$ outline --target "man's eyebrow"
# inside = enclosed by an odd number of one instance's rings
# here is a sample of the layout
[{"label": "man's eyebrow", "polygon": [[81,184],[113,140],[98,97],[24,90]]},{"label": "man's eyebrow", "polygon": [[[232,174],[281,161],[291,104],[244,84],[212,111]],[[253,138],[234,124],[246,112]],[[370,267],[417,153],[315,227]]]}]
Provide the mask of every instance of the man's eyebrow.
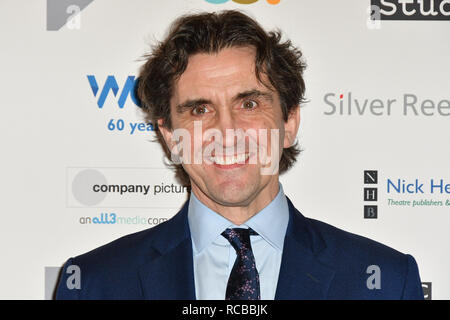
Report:
[{"label": "man's eyebrow", "polygon": [[269,92],[264,92],[256,89],[252,89],[250,90],[249,90],[239,93],[233,97],[233,101],[237,101],[250,98],[257,98],[261,97],[271,102],[273,102],[273,95]]},{"label": "man's eyebrow", "polygon": [[200,99],[190,99],[176,106],[176,110],[178,113],[182,113],[187,109],[191,109],[199,105],[206,104],[210,104],[212,103],[210,100],[202,98],[198,98]]}]

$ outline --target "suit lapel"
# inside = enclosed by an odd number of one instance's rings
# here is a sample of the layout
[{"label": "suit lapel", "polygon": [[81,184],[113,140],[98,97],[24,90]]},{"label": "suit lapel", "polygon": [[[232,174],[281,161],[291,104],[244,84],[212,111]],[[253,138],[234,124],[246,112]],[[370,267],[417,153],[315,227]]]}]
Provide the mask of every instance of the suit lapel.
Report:
[{"label": "suit lapel", "polygon": [[289,208],[289,221],[284,244],[279,278],[276,292],[275,299],[287,300],[308,299],[325,299],[331,282],[334,276],[334,270],[320,261],[320,252],[325,248],[325,244],[321,238],[309,227],[308,222],[295,208],[288,198]]},{"label": "suit lapel", "polygon": [[151,300],[159,300],[163,299],[172,300],[195,300],[195,295],[192,245],[187,217],[188,205],[188,201],[181,210],[181,211],[165,224],[161,226],[163,230],[159,230],[160,236],[154,240],[153,247],[155,251],[149,261],[141,267],[139,272],[141,280],[141,284],[144,298]]},{"label": "suit lapel", "polygon": [[[163,299],[172,300],[195,300],[192,242],[190,234],[187,216],[188,206],[188,201],[178,214],[162,226],[158,238],[154,239],[153,246],[154,252],[150,254],[150,260],[142,266],[139,272],[144,299],[157,300]],[[279,276],[275,298],[280,300],[315,299],[325,299],[331,282],[334,276],[334,269],[320,261],[320,252],[325,248],[325,244],[309,225],[307,220],[298,212],[288,198],[289,210],[289,222],[286,233]]]}]

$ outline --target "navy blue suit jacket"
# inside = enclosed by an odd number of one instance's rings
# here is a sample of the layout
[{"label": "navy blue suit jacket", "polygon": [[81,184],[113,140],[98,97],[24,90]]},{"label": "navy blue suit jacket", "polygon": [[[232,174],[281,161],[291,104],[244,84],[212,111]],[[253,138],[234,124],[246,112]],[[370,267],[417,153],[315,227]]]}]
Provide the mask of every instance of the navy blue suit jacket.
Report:
[{"label": "navy blue suit jacket", "polygon": [[[413,257],[402,253],[372,240],[347,232],[313,219],[305,218],[288,200],[290,212],[275,299],[424,299],[417,265]],[[63,269],[56,294],[56,299],[195,299],[192,244],[187,216],[188,208],[187,202],[182,209],[171,219],[155,227],[123,237],[87,253],[68,260]],[[71,265],[79,266],[81,273],[81,288],[68,289],[67,282],[72,274],[66,270]],[[379,268],[380,287],[369,289],[368,282],[372,283],[373,270],[367,267],[374,265]]]}]

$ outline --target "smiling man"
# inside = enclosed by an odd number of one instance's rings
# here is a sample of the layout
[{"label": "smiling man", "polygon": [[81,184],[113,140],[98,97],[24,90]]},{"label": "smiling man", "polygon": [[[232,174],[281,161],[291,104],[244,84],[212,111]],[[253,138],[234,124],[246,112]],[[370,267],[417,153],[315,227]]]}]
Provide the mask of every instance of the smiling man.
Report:
[{"label": "smiling man", "polygon": [[[183,162],[183,167],[189,177],[193,193],[201,203],[238,225],[242,224],[264,208],[275,198],[279,189],[278,174],[262,174],[262,164],[258,159],[258,155],[269,151],[273,142],[276,155],[281,154],[283,147],[287,148],[293,145],[299,124],[299,105],[292,106],[287,121],[283,121],[283,114],[278,93],[274,87],[264,85],[270,83],[266,75],[261,73],[262,82],[258,80],[255,71],[255,49],[249,46],[224,48],[216,53],[197,53],[191,57],[185,71],[181,74],[174,87],[174,92],[171,102],[171,124],[166,126],[162,119],[158,120],[160,130],[170,149],[174,149],[173,132],[180,128],[188,131],[191,137],[196,137],[194,130],[194,122],[200,122],[203,130],[215,129],[217,133],[214,148],[209,159],[202,158],[199,164]],[[262,152],[256,136],[245,136],[245,132],[259,132],[262,128],[266,133],[274,129],[279,133],[280,141],[268,140]],[[201,155],[210,142],[201,135],[198,143],[192,142],[190,146],[199,145],[198,151],[194,148],[190,152]],[[253,139],[254,147],[250,151],[250,139]],[[237,152],[239,141],[243,147]],[[278,156],[274,160],[277,164],[280,160]],[[240,130],[242,134],[236,134],[235,130]]]},{"label": "smiling man", "polygon": [[[64,268],[57,293],[57,298],[66,299],[219,299],[242,300],[275,299],[423,299],[418,269],[414,258],[372,240],[343,231],[322,222],[304,217],[286,196],[279,180],[279,174],[286,172],[294,163],[299,152],[296,141],[305,89],[303,78],[304,65],[300,51],[288,41],[282,41],[279,32],[265,32],[256,21],[236,10],[183,16],[174,22],[167,37],[148,55],[140,73],[138,93],[149,121],[158,124],[158,139],[167,155],[173,162],[177,177],[182,184],[191,188],[190,198],[179,212],[170,220],[150,229],[124,237],[78,257],[69,259]],[[77,288],[69,285],[71,274],[68,270],[73,264],[81,270],[81,285]]]}]

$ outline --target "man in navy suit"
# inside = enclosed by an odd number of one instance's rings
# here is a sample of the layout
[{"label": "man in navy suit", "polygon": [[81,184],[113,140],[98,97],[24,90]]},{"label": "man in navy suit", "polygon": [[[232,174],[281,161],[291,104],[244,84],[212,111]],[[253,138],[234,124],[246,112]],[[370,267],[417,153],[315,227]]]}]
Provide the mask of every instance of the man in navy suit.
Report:
[{"label": "man in navy suit", "polygon": [[[304,217],[286,196],[278,175],[288,170],[294,163],[299,150],[295,141],[300,121],[300,106],[304,99],[305,87],[303,79],[304,64],[300,51],[288,41],[283,42],[278,32],[266,32],[252,19],[236,10],[183,16],[174,22],[166,39],[155,48],[140,71],[138,93],[148,121],[158,124],[158,138],[167,155],[171,160],[181,183],[191,188],[190,198],[172,219],[153,228],[129,235],[82,255],[68,260],[63,269],[57,292],[57,299],[373,299],[423,299],[418,267],[413,257],[366,238],[340,230],[322,222]],[[80,286],[70,286],[72,265],[81,271]]]}]

